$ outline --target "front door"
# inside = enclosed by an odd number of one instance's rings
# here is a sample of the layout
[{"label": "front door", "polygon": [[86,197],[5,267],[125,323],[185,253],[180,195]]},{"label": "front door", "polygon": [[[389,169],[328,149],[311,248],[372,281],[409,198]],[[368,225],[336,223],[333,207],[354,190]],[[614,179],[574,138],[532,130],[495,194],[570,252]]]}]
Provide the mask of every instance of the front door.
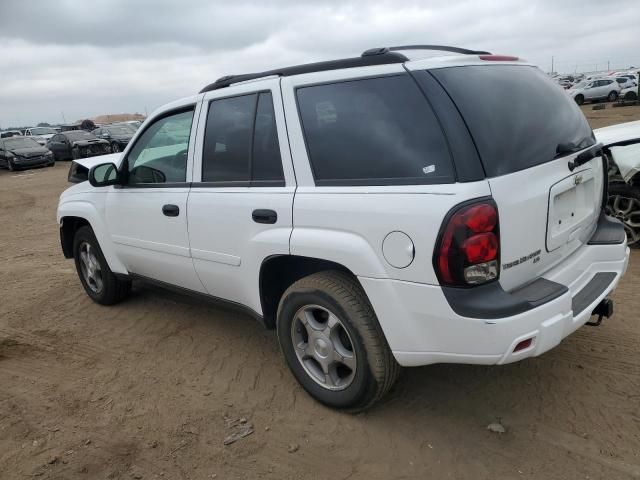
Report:
[{"label": "front door", "polygon": [[188,217],[191,252],[196,270],[207,291],[211,295],[246,305],[257,312],[261,312],[258,283],[261,264],[269,255],[289,254],[289,240],[292,229],[292,206],[295,184],[286,133],[278,78],[245,85],[216,90],[205,95],[203,104],[194,164],[194,180],[188,203]]},{"label": "front door", "polygon": [[144,131],[127,151],[121,167],[126,179],[125,185],[114,187],[109,191],[106,203],[106,214],[108,227],[118,255],[130,272],[135,274],[199,292],[204,290],[195,272],[190,254],[187,227],[187,203],[195,129],[192,129],[193,119],[197,117],[196,105],[189,105],[161,115],[146,127]]}]

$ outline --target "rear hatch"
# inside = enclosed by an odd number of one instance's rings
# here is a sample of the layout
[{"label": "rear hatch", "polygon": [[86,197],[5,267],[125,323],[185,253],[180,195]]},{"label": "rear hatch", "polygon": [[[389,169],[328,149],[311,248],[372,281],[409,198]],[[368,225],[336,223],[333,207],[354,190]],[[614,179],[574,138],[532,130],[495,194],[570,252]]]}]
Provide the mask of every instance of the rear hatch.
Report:
[{"label": "rear hatch", "polygon": [[488,63],[489,64],[434,69],[429,71],[443,86],[457,106],[477,147],[499,214],[501,259],[500,283],[507,291],[534,280],[562,261],[587,242],[595,229],[602,203],[604,171],[602,159],[598,156],[571,170],[568,164],[595,145],[595,138],[583,114],[574,102],[538,68],[527,65]]}]

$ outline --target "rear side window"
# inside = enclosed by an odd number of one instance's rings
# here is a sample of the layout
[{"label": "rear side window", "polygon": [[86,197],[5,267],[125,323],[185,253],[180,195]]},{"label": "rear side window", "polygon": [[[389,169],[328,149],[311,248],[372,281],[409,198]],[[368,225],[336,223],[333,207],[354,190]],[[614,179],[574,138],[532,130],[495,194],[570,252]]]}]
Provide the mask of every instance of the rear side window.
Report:
[{"label": "rear side window", "polygon": [[391,76],[319,85],[299,88],[296,92],[299,110],[316,185],[372,185],[449,183],[454,181],[449,150],[442,129],[428,103],[416,84],[408,75]]},{"label": "rear side window", "polygon": [[552,160],[558,155],[558,146],[563,144],[563,149],[580,150],[595,143],[593,133],[580,109],[573,100],[538,68],[527,66],[505,65],[487,65],[443,68],[431,70],[431,74],[440,82],[456,104],[466,122],[480,154],[486,173],[490,178],[529,168]]},{"label": "rear side window", "polygon": [[283,185],[284,179],[271,92],[258,93],[216,100],[210,102],[205,132],[202,171],[202,182],[218,182],[222,187],[225,183],[242,184],[250,184],[254,186]]}]

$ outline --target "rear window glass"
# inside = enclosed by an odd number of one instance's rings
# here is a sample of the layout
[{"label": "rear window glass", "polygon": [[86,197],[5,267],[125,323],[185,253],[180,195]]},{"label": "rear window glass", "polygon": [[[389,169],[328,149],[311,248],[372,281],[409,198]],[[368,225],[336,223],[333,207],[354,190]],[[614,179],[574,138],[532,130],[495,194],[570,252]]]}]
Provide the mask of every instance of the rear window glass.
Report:
[{"label": "rear window glass", "polygon": [[583,149],[595,143],[592,131],[581,111],[569,95],[555,84],[538,68],[526,66],[502,65],[471,66],[436,69],[430,71],[441,83],[456,104],[467,124],[478,149],[487,175],[493,177],[521,170],[550,161],[556,157],[559,145],[571,146],[571,150]]},{"label": "rear window glass", "polygon": [[351,81],[298,88],[297,93],[298,104],[316,185],[369,185],[446,183],[454,181],[449,150],[441,128],[425,98],[414,81],[407,74]]}]

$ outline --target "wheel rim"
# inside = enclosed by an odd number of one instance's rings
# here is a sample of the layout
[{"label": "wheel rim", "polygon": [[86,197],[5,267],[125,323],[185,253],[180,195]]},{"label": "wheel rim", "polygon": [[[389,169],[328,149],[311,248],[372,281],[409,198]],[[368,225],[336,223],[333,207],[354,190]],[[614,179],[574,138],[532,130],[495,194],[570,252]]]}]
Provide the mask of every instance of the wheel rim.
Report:
[{"label": "wheel rim", "polygon": [[95,249],[87,242],[81,242],[79,249],[79,256],[81,271],[86,284],[88,285],[92,292],[99,293],[102,291],[103,285],[102,273],[100,264],[95,253]]},{"label": "wheel rim", "polygon": [[627,237],[627,243],[631,245],[640,241],[640,203],[637,199],[623,196],[624,195],[613,195],[609,197],[608,208],[609,214],[623,222]]},{"label": "wheel rim", "polygon": [[296,312],[291,328],[291,337],[298,360],[308,375],[318,384],[326,389],[335,391],[347,388],[354,380],[357,367],[356,357],[352,341],[344,325],[340,319],[326,308],[316,305],[306,305]]},{"label": "wheel rim", "polygon": [[112,146],[112,152],[114,153],[118,153],[120,150],[118,145],[114,143]]},{"label": "wheel rim", "polygon": [[612,92],[612,93],[609,94],[609,100],[611,101],[615,101],[616,97],[616,94]]}]

